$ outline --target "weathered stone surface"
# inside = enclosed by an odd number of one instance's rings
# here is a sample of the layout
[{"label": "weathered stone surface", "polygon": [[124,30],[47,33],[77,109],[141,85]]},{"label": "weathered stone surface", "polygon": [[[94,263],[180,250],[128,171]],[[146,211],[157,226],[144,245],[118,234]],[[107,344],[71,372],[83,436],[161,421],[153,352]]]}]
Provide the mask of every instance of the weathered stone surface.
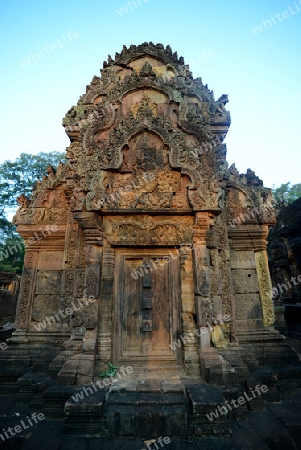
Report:
[{"label": "weathered stone surface", "polygon": [[260,303],[259,294],[235,294],[236,306],[236,316],[237,320],[252,319],[262,318],[262,311]]},{"label": "weathered stone surface", "polygon": [[38,271],[36,279],[36,290],[35,288],[36,295],[47,294],[60,294],[61,285],[62,271],[45,270],[43,271]]},{"label": "weathered stone surface", "polygon": [[242,251],[238,252],[238,251],[231,250],[230,253],[230,265],[231,269],[256,269],[255,259],[253,251]]},{"label": "weathered stone surface", "polygon": [[137,437],[144,438],[152,437],[155,438],[163,434],[164,426],[164,418],[163,411],[158,411],[150,410],[148,411],[144,409],[144,411],[135,413],[135,420],[137,433]]},{"label": "weathered stone surface", "polygon": [[169,380],[165,380],[161,381],[161,385],[162,393],[179,393],[184,392],[185,388],[181,381],[176,379],[173,379]]},{"label": "weathered stone surface", "polygon": [[48,316],[49,320],[46,323],[48,327],[52,323],[56,322],[60,322],[60,318],[58,315],[58,319],[53,315],[58,312],[60,308],[60,299],[59,295],[37,295],[34,299],[32,314],[32,321],[43,322]]},{"label": "weathered stone surface", "polygon": [[137,392],[149,392],[156,393],[161,392],[161,384],[159,379],[150,379],[146,380],[139,380],[138,383],[137,388]]},{"label": "weathered stone surface", "polygon": [[225,401],[224,397],[221,394],[219,390],[211,386],[205,385],[204,384],[199,386],[187,386],[186,389],[189,399],[191,403],[194,414],[203,414],[211,411],[218,406],[224,403]]},{"label": "weathered stone surface", "polygon": [[38,271],[49,270],[53,271],[58,270],[62,270],[63,266],[63,259],[64,255],[63,251],[56,251],[58,252],[40,253],[39,256],[37,266]]},{"label": "weathered stone surface", "polygon": [[256,270],[236,269],[231,271],[233,282],[233,289],[235,294],[256,293],[260,292],[259,291],[258,279],[257,277]]}]

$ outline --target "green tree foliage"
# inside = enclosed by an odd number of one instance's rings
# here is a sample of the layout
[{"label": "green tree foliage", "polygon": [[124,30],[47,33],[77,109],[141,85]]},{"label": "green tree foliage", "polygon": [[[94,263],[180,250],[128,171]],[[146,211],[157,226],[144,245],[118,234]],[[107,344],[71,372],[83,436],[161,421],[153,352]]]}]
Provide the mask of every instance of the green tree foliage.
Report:
[{"label": "green tree foliage", "polygon": [[0,210],[0,245],[3,245],[3,243],[8,236],[12,236],[15,230],[15,226],[9,221],[7,219],[5,216],[4,210],[3,208],[1,212]]},{"label": "green tree foliage", "polygon": [[278,187],[273,186],[272,190],[275,198],[277,200],[280,202],[292,203],[293,202],[300,197],[301,197],[301,183],[292,185],[290,184],[292,183],[288,182],[284,184],[282,184]]},{"label": "green tree foliage", "polygon": [[25,249],[23,239],[16,232],[15,226],[11,222],[7,220],[4,214],[3,209],[0,213],[0,271],[4,271],[14,273],[21,273],[23,265],[24,259]]},{"label": "green tree foliage", "polygon": [[6,218],[5,211],[14,209],[15,210],[17,206],[16,198],[23,193],[30,197],[36,181],[42,179],[50,163],[56,168],[60,160],[65,162],[65,153],[53,152],[47,153],[41,152],[36,155],[23,153],[13,162],[7,160],[0,165],[0,271],[4,271],[21,274],[24,260],[25,247],[23,240],[16,231],[16,227]]},{"label": "green tree foliage", "polygon": [[3,246],[1,244],[0,259],[0,271],[3,271],[13,273],[21,274],[24,262],[25,248],[22,238],[18,234],[17,236],[8,238],[5,240]]},{"label": "green tree foliage", "polygon": [[46,172],[48,165],[57,166],[60,160],[65,162],[65,153],[54,151],[49,153],[41,152],[36,155],[21,153],[20,157],[12,162],[8,160],[1,164],[0,165],[0,208],[11,208],[17,205],[16,198],[23,193],[29,197],[30,197],[37,180],[40,180]]}]

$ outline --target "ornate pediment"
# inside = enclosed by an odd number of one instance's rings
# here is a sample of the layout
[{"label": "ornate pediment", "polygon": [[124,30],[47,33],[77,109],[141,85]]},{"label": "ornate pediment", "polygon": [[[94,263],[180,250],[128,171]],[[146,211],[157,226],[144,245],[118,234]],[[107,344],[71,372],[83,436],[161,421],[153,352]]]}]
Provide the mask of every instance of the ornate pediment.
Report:
[{"label": "ornate pediment", "polygon": [[[212,211],[218,214],[225,204],[226,193],[225,188],[231,177],[226,160],[226,148],[223,142],[230,124],[230,116],[226,108],[228,97],[224,93],[216,102],[212,93],[200,78],[194,79],[187,65],[167,46],[144,43],[138,46],[123,47],[122,52],[109,59],[101,73],[101,77],[94,77],[83,96],[67,113],[63,123],[72,142],[67,151],[67,166],[59,168],[58,174],[50,170],[35,194],[31,206],[36,208],[48,191],[65,182],[64,192],[72,210],[78,212],[97,211],[102,213],[119,212],[156,212],[181,213],[195,211]],[[244,180],[238,179],[239,185]]]}]

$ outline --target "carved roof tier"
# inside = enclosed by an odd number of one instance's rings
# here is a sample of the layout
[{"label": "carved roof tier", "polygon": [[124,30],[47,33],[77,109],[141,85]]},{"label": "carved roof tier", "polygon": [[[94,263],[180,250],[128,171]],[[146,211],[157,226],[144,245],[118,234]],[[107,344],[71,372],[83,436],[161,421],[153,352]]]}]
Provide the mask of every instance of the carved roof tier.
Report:
[{"label": "carved roof tier", "polygon": [[147,43],[147,42],[137,46],[132,44],[128,49],[125,45],[120,53],[115,53],[115,60],[113,60],[109,54],[108,57],[108,61],[103,63],[103,69],[111,65],[123,65],[127,66],[131,61],[139,58],[142,56],[147,55],[152,56],[162,61],[164,64],[173,63],[184,65],[184,59],[182,56],[178,58],[177,52],[173,53],[171,47],[167,44],[166,48],[161,44],[154,44],[151,42]]},{"label": "carved roof tier", "polygon": [[[62,121],[71,142],[66,155],[68,162],[66,166],[60,166],[57,171],[51,170],[38,186],[29,205],[29,201],[20,198],[22,213],[29,208],[49,208],[54,210],[39,214],[46,222],[51,215],[57,215],[58,198],[65,198],[73,212],[99,211],[103,214],[121,213],[191,214],[195,211],[209,211],[220,214],[226,204],[227,191],[234,192],[226,206],[228,217],[232,218],[235,210],[242,212],[253,206],[258,207],[266,202],[269,194],[262,186],[261,182],[251,170],[245,175],[239,175],[234,166],[229,170],[226,158],[226,147],[223,142],[230,125],[230,115],[225,106],[228,102],[228,96],[223,94],[216,102],[212,93],[199,77],[194,80],[187,64],[169,47],[149,42],[136,46],[124,47],[120,54],[116,53],[114,61],[110,56],[99,77],[94,76],[76,105],[70,109]],[[35,222],[33,212],[28,220]],[[60,213],[59,220],[64,221],[64,214]],[[261,220],[266,221],[266,213]]]}]

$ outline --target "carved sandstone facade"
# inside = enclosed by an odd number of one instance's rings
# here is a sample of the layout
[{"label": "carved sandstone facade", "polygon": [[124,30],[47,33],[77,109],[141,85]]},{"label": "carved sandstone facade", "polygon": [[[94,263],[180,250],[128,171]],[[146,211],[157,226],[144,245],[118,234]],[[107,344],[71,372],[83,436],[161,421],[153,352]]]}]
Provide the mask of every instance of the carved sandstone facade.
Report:
[{"label": "carved sandstone facade", "polygon": [[[155,370],[203,377],[214,383],[214,374],[219,374],[225,382],[225,374],[231,367],[233,373],[239,370],[237,362],[248,346],[257,343],[253,364],[257,365],[267,341],[276,341],[279,337],[272,327],[274,319],[266,249],[267,228],[275,222],[270,192],[251,170],[244,176],[226,162],[226,146],[223,142],[230,125],[230,114],[224,109],[228,99],[225,94],[217,100],[200,78],[194,80],[187,64],[167,47],[146,43],[124,49],[106,62],[100,77],[94,77],[86,92],[64,117],[63,124],[71,142],[66,154],[67,164],[60,164],[56,170],[51,166],[29,200],[22,198],[14,220],[21,235],[28,239],[40,230],[44,230],[45,237],[28,245],[17,314],[17,329],[12,339],[14,343],[65,343],[65,349],[52,362],[50,368],[57,368],[58,384],[81,384],[89,382],[111,361],[119,366],[129,364],[145,372]],[[38,332],[38,324],[60,310],[65,312]],[[75,302],[86,298],[96,300],[74,310]],[[235,362],[231,356],[233,351],[238,352]],[[174,341],[181,343],[172,349]]]}]

